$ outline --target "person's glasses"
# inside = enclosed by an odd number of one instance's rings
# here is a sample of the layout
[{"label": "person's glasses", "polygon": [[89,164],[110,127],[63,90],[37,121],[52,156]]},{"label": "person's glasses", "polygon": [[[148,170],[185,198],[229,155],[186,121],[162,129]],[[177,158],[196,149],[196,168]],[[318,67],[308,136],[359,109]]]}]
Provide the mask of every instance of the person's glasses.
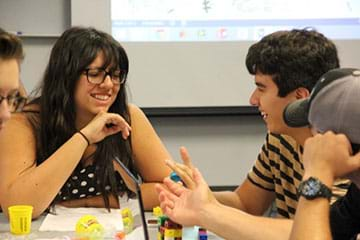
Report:
[{"label": "person's glasses", "polygon": [[21,96],[19,92],[16,92],[8,96],[1,96],[0,94],[0,103],[1,105],[4,100],[8,101],[7,102],[11,113],[18,111],[22,109],[26,102],[26,98]]},{"label": "person's glasses", "polygon": [[88,68],[84,70],[84,72],[86,75],[88,82],[94,84],[100,84],[104,82],[105,78],[109,75],[111,79],[114,84],[122,84],[124,83],[126,79],[126,75],[125,71],[120,70],[116,70],[109,72],[104,69],[100,68]]}]

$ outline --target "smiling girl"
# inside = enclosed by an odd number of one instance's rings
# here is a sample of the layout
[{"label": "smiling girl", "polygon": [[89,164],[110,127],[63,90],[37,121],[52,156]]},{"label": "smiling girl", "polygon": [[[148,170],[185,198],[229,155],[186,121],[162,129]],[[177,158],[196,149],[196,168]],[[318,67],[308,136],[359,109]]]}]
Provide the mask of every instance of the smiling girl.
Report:
[{"label": "smiling girl", "polygon": [[129,66],[127,55],[122,46],[109,35],[96,29],[73,27],[63,33],[54,46],[39,90],[40,94],[27,105],[22,113],[15,114],[0,138],[0,201],[3,209],[15,204],[28,204],[34,207],[33,218],[38,216],[54,203],[72,207],[119,207],[118,197],[134,189],[129,183],[128,177],[114,161],[116,156],[130,169],[143,178],[142,190],[145,208],[149,209],[158,204],[157,195],[153,185],[171,173],[165,162],[170,156],[145,115],[137,106],[127,103],[126,82]]}]

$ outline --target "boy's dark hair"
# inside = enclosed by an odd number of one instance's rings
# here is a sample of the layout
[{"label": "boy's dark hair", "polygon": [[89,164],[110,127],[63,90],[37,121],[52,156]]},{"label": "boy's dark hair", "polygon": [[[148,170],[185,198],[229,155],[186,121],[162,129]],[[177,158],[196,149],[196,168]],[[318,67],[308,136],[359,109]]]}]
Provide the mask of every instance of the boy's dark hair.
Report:
[{"label": "boy's dark hair", "polygon": [[23,60],[24,56],[21,40],[16,36],[12,34],[7,32],[4,30],[0,28],[0,59],[11,59],[15,58],[19,61]]},{"label": "boy's dark hair", "polygon": [[335,44],[331,40],[327,39],[324,35],[314,30],[302,29],[295,29],[290,31],[281,31],[275,32],[266,36],[256,43],[251,46],[246,57],[246,65],[249,72],[253,75],[257,73],[271,75],[274,82],[279,90],[277,96],[284,97],[292,91],[300,87],[304,87],[311,91],[317,81],[323,74],[332,69],[339,67],[339,61]]}]

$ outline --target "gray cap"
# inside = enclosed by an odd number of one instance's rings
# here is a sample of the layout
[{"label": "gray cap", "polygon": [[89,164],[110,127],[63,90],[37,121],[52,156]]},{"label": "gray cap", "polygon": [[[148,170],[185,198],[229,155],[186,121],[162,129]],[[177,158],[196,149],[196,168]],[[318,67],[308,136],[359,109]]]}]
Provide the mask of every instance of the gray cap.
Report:
[{"label": "gray cap", "polygon": [[352,143],[360,144],[360,70],[352,68],[341,68],[332,70],[323,75],[314,87],[309,97],[304,99],[298,100],[291,103],[284,109],[283,117],[286,124],[291,127],[303,127],[309,124],[319,132],[324,132],[330,130],[336,133],[341,133],[346,135]]}]

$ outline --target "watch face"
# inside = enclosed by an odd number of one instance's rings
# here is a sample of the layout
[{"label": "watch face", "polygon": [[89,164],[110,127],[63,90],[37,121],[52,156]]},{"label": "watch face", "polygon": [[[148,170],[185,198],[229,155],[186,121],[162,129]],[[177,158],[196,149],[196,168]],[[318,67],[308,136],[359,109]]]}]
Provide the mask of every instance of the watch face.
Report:
[{"label": "watch face", "polygon": [[320,190],[320,186],[319,182],[315,179],[310,178],[306,183],[304,186],[303,191],[304,194],[310,197],[312,196],[316,196]]},{"label": "watch face", "polygon": [[329,201],[330,199],[332,194],[331,193],[331,189],[325,185],[318,179],[314,177],[310,177],[310,178],[300,183],[298,191],[298,193],[307,199],[311,200],[319,197],[323,197],[328,199]]}]

